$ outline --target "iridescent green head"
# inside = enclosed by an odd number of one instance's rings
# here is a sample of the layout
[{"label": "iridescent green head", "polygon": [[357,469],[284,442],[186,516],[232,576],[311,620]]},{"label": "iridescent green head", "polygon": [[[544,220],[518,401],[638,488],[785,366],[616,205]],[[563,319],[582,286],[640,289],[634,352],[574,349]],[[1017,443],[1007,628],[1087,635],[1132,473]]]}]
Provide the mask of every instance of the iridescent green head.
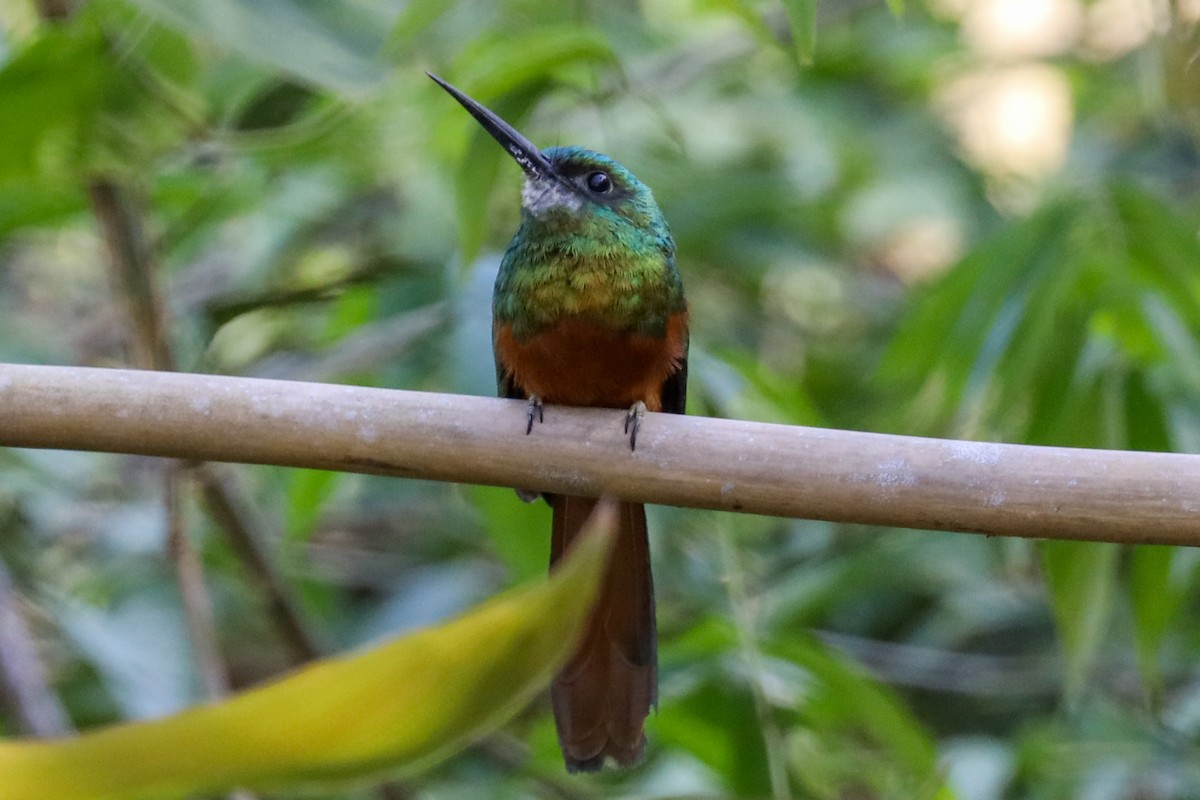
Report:
[{"label": "iridescent green head", "polygon": [[609,326],[657,332],[663,329],[668,313],[684,309],[682,286],[674,264],[674,242],[650,190],[622,165],[607,156],[579,147],[553,147],[542,151],[493,112],[433,74],[429,76],[456,99],[525,171],[522,224],[502,260],[493,307],[496,319],[512,323],[519,334],[532,332],[565,316],[583,314]]},{"label": "iridescent green head", "polygon": [[607,156],[579,147],[555,147],[542,151],[496,114],[435,75],[430,74],[431,78],[453,96],[505,149],[524,170],[526,177],[522,198],[525,220],[553,230],[580,228],[577,232],[590,234],[596,222],[611,235],[618,235],[622,227],[631,226],[669,242],[669,232],[650,190],[621,164]]},{"label": "iridescent green head", "polygon": [[596,217],[608,223],[614,234],[624,226],[633,226],[646,233],[668,236],[666,224],[649,188],[640,181],[625,167],[610,157],[576,146],[548,148],[544,154],[554,171],[552,178],[527,175],[522,194],[523,210],[527,221],[535,220],[548,227],[577,225],[580,217]]}]

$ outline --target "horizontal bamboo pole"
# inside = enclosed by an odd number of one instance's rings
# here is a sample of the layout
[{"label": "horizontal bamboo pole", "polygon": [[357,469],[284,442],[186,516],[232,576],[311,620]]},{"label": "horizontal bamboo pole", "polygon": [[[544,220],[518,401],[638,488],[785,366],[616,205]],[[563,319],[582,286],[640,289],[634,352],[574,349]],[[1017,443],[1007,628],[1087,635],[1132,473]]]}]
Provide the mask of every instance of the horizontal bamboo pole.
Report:
[{"label": "horizontal bamboo pole", "polygon": [[192,374],[0,364],[0,446],[105,451],[187,459],[281,465],[502,486],[593,496],[610,494],[637,501],[792,517],[1017,536],[1141,543],[1200,544],[1200,456],[1024,446],[921,438],[648,413],[633,453],[623,432],[624,411],[547,407],[544,422],[525,435],[525,404],[514,400]]}]

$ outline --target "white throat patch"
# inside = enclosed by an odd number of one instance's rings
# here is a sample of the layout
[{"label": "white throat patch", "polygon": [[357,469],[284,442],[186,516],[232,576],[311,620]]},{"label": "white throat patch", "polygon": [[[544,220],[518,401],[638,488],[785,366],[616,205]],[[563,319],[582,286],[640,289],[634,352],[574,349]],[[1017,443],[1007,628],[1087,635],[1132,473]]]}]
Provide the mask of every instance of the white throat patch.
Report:
[{"label": "white throat patch", "polygon": [[564,186],[558,181],[551,178],[540,177],[536,178],[526,178],[522,191],[522,202],[525,209],[536,218],[558,209],[562,209],[573,212],[581,207],[582,201],[578,194]]}]

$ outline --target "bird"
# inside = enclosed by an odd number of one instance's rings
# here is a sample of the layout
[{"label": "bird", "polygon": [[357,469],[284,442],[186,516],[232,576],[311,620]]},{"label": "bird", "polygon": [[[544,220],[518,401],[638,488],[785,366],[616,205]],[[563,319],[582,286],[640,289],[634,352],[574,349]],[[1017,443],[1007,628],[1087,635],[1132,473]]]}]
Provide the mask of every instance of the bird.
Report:
[{"label": "bird", "polygon": [[[671,231],[649,188],[617,160],[577,145],[540,149],[492,111],[432,73],[426,73],[470,113],[523,169],[521,224],[503,254],[493,293],[493,348],[499,396],[526,400],[525,433],[546,422],[545,405],[585,406],[626,410],[622,424],[631,450],[635,450],[646,412],[685,413],[690,318]],[[551,684],[551,699],[560,746],[568,772],[595,772],[610,763],[627,768],[643,760],[646,743],[644,725],[651,709],[657,707],[657,632],[646,515],[641,503],[619,502],[614,550],[597,599],[574,651]],[[550,555],[551,570],[569,548],[598,502],[592,498],[545,493],[553,513]],[[536,499],[536,493],[517,491],[526,500]]]}]

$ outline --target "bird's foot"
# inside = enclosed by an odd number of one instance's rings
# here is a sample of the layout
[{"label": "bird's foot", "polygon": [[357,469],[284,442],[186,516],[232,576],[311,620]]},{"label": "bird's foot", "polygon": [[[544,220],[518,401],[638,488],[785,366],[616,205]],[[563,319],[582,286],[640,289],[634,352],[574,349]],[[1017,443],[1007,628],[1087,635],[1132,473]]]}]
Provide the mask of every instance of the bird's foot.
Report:
[{"label": "bird's foot", "polygon": [[527,425],[526,434],[530,435],[535,420],[540,423],[544,422],[544,406],[542,400],[535,395],[531,395],[528,400],[527,407]]},{"label": "bird's foot", "polygon": [[626,416],[624,429],[625,433],[629,436],[631,451],[636,449],[636,440],[643,419],[647,410],[646,404],[642,401],[637,401],[630,408]]}]

